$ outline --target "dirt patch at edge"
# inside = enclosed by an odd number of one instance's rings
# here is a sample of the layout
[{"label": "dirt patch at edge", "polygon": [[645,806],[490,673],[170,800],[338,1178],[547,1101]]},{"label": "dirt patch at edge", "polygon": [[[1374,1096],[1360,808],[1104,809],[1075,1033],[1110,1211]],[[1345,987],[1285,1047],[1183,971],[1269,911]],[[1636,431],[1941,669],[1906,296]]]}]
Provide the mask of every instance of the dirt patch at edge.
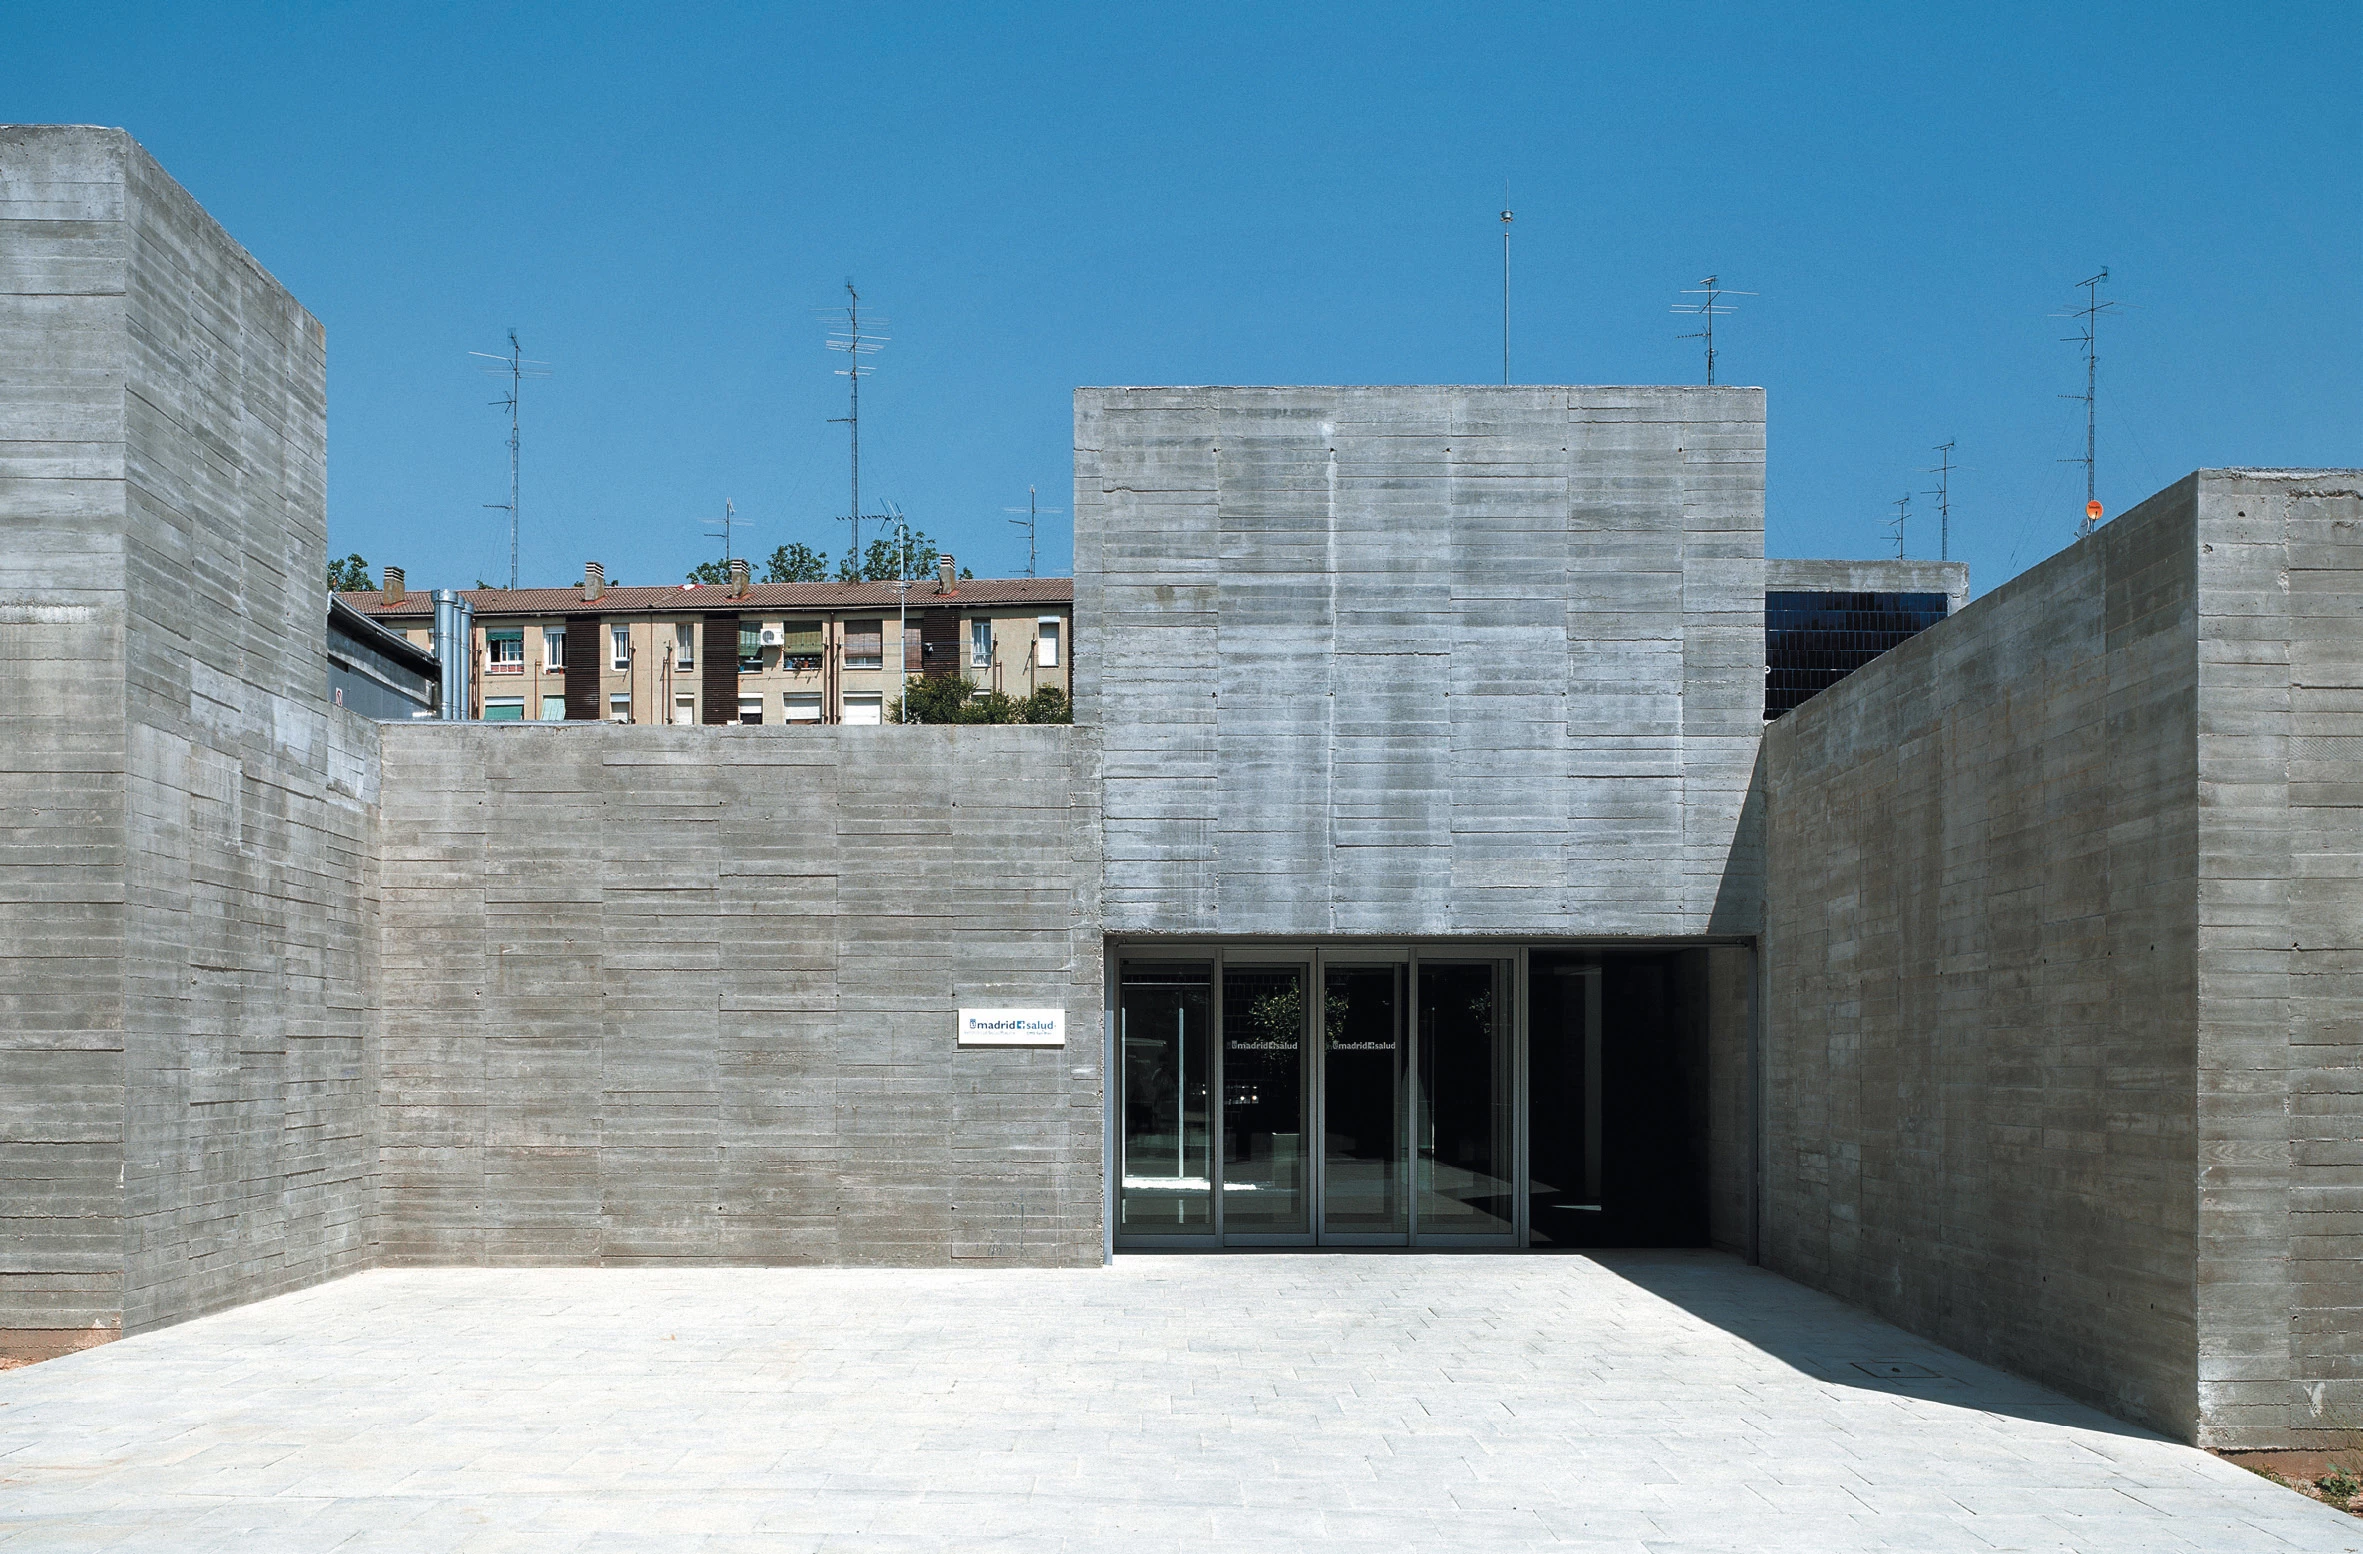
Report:
[{"label": "dirt patch at edge", "polygon": [[2363,1452],[2266,1450],[2262,1451],[2216,1451],[2214,1455],[2332,1507],[2363,1518],[2363,1493],[2341,1503],[2317,1488],[2316,1481],[2337,1465],[2363,1479]]}]

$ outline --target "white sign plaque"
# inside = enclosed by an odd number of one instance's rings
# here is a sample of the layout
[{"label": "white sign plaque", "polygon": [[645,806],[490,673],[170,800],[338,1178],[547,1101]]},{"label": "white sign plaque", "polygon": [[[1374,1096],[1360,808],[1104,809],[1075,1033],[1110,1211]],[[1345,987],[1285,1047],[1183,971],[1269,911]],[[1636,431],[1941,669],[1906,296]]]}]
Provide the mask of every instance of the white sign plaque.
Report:
[{"label": "white sign plaque", "polygon": [[958,1011],[958,1045],[1029,1046],[1063,1047],[1065,1043],[1063,1008],[1007,1008],[975,1009],[963,1008]]}]

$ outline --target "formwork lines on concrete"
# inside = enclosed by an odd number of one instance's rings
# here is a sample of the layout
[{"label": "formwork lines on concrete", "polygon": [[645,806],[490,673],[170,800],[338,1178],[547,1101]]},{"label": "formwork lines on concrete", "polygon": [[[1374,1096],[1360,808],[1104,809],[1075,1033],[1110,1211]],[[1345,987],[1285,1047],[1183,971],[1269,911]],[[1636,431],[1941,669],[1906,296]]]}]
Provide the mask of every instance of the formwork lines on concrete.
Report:
[{"label": "formwork lines on concrete", "polygon": [[[0,1376],[0,1547],[175,1550],[1026,1549],[1392,1548],[2269,1550],[2363,1548],[2363,1525],[2226,1465],[1922,1342],[1840,1303],[1713,1253],[1517,1257],[1315,1254],[1124,1258],[1107,1270],[465,1269],[377,1271]],[[1935,1375],[1884,1381],[1857,1365],[1894,1361]]]}]

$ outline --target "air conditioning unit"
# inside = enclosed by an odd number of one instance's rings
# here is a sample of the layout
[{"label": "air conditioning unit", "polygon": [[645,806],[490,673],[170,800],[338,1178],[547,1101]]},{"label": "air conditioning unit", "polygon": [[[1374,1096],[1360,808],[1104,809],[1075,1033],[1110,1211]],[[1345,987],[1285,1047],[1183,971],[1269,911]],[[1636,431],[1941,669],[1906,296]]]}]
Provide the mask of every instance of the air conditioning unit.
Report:
[{"label": "air conditioning unit", "polygon": [[782,645],[783,639],[781,628],[774,626],[766,626],[761,629],[760,640],[762,646],[776,647]]}]

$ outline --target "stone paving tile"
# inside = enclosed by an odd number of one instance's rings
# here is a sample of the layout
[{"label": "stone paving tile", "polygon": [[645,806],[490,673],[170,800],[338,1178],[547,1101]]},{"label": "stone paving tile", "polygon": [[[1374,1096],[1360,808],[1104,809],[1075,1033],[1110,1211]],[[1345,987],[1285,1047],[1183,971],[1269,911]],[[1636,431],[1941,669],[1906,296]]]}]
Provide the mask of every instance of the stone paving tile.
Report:
[{"label": "stone paving tile", "polygon": [[[1127,1257],[1108,1270],[383,1270],[0,1376],[0,1554],[31,1550],[524,1554],[824,1554],[987,1549],[1252,1554],[1265,1550],[1699,1550],[2363,1552],[2363,1523],[1909,1336],[1840,1304],[1714,1254],[1462,1256]],[[1852,1363],[1907,1359],[1942,1374],[1913,1384],[1875,1380]]]}]

